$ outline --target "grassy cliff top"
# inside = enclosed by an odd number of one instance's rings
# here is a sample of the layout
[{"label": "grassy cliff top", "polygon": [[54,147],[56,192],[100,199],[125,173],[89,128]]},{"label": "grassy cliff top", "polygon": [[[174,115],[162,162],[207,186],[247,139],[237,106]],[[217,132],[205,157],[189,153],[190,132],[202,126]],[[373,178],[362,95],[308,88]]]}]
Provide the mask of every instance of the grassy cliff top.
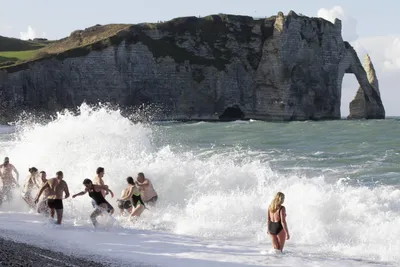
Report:
[{"label": "grassy cliff top", "polygon": [[[237,22],[243,25],[250,25],[256,23],[260,23],[264,19],[254,19],[248,16],[242,16],[222,14],[199,17],[181,17],[164,22],[154,23],[126,24],[119,24],[97,25],[81,30],[77,30],[71,33],[68,37],[55,41],[44,43],[32,41],[24,41],[7,37],[5,43],[0,38],[0,68],[4,69],[9,72],[14,72],[19,70],[28,68],[29,63],[33,61],[37,61],[51,57],[59,59],[64,59],[70,57],[84,56],[91,51],[96,50],[101,50],[111,45],[116,45],[125,40],[129,42],[137,42],[136,38],[133,34],[139,35],[144,38],[149,38],[141,34],[146,31],[157,29],[161,31],[167,31],[177,35],[188,33],[197,33],[197,30],[201,29],[204,37],[210,40],[215,37],[218,38],[226,32],[226,23],[231,22]],[[149,42],[152,41],[145,39]]]},{"label": "grassy cliff top", "polygon": [[82,30],[78,30],[71,33],[70,36],[56,41],[48,41],[45,39],[38,39],[26,41],[15,38],[12,38],[0,36],[0,68],[5,68],[40,59],[51,54],[58,54],[79,47],[88,45],[108,38],[114,35],[120,31],[129,27],[131,25],[123,24],[111,24],[103,26],[98,25]]},{"label": "grassy cliff top", "polygon": [[0,67],[5,66],[12,65],[22,60],[25,60],[33,57],[38,50],[46,46],[47,42],[43,40],[24,41],[16,38],[12,38],[0,36]]}]

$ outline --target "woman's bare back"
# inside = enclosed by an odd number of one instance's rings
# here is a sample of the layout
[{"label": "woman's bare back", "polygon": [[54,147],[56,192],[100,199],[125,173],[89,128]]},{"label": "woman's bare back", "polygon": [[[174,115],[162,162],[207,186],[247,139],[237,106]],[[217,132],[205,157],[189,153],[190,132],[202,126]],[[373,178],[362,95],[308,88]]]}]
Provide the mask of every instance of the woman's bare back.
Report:
[{"label": "woman's bare back", "polygon": [[271,222],[277,222],[281,221],[281,210],[284,210],[284,206],[279,206],[278,210],[274,212],[270,211],[268,211],[269,213],[269,217],[270,215]]}]

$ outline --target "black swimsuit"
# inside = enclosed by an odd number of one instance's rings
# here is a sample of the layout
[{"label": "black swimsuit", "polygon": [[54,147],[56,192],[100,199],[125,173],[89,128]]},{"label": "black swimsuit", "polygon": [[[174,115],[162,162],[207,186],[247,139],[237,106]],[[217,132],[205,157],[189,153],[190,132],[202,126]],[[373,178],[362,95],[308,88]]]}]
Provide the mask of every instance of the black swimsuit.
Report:
[{"label": "black swimsuit", "polygon": [[[281,222],[281,218],[280,219],[278,222],[274,222],[270,221],[268,225],[268,230],[271,235],[278,235],[283,229],[282,223]],[[278,212],[279,212],[280,217],[281,217],[280,213],[280,212],[282,208],[281,206]]]},{"label": "black swimsuit", "polygon": [[144,202],[143,202],[141,197],[140,194],[138,195],[133,194],[132,197],[132,202],[135,208],[137,208],[135,207],[139,204],[145,206]]},{"label": "black swimsuit", "polygon": [[93,199],[97,206],[101,206],[100,205],[105,203],[107,206],[108,207],[107,210],[109,213],[112,209],[113,211],[113,207],[106,201],[101,192],[102,191],[96,192],[93,187],[90,192],[89,190],[89,196]]}]

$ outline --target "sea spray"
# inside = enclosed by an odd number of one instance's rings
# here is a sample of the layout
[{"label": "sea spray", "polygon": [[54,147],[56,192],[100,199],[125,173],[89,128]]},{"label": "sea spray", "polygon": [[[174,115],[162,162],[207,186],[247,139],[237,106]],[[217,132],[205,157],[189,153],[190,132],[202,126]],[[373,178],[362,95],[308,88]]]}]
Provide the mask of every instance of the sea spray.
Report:
[{"label": "sea spray", "polygon": [[[105,167],[105,181],[115,193],[115,199],[107,198],[115,208],[115,200],[126,185],[125,178],[143,172],[151,179],[159,196],[158,206],[145,211],[141,219],[133,225],[124,221],[123,226],[138,229],[157,229],[184,235],[192,235],[210,239],[223,239],[241,242],[258,242],[264,246],[270,246],[269,238],[266,234],[266,210],[275,193],[280,191],[286,194],[287,219],[292,238],[288,242],[288,247],[306,247],[315,252],[327,253],[334,252],[351,257],[400,262],[400,238],[400,217],[399,190],[391,186],[379,185],[371,187],[346,183],[343,173],[340,182],[334,183],[328,172],[307,174],[299,168],[280,170],[274,166],[280,161],[283,167],[294,155],[292,150],[256,149],[248,147],[245,141],[254,139],[254,133],[248,130],[242,144],[226,145],[227,139],[220,141],[227,132],[214,130],[203,133],[197,133],[199,137],[185,136],[185,131],[180,131],[179,137],[169,136],[165,128],[170,126],[135,123],[120,114],[119,110],[110,110],[105,107],[94,109],[83,104],[79,114],[64,112],[48,124],[19,122],[14,141],[4,144],[5,152],[23,174],[31,165],[46,171],[51,178],[59,169],[63,171],[71,193],[81,192],[83,178],[93,178],[97,167]],[[85,224],[92,209],[89,197],[65,200],[65,216]],[[249,127],[248,124],[230,124],[221,125],[197,124],[190,128],[202,127],[212,129],[219,127]],[[317,160],[325,160],[323,152],[311,156],[300,156],[298,162],[305,162],[305,158],[321,156]],[[273,141],[281,146],[287,133],[283,133]],[[318,133],[322,131],[321,127],[313,126]],[[307,144],[306,140],[299,140],[300,145]],[[195,138],[199,138],[198,144],[194,144]],[[184,144],[180,140],[190,141]]]}]

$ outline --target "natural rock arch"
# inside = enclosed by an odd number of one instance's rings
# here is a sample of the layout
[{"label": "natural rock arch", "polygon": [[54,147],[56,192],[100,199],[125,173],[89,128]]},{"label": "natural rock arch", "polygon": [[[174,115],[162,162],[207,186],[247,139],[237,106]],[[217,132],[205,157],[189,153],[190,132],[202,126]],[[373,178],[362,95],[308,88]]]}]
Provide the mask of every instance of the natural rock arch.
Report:
[{"label": "natural rock arch", "polygon": [[350,111],[347,119],[385,119],[385,110],[381,99],[378,82],[374,68],[369,55],[365,55],[364,62],[364,67],[361,63],[355,51],[346,41],[345,43],[346,54],[342,61],[339,73],[340,83],[337,84],[340,86],[340,97],[341,95],[341,89],[343,77],[346,73],[350,73],[354,74],[359,84],[359,88],[354,99],[350,102],[349,107]]}]

